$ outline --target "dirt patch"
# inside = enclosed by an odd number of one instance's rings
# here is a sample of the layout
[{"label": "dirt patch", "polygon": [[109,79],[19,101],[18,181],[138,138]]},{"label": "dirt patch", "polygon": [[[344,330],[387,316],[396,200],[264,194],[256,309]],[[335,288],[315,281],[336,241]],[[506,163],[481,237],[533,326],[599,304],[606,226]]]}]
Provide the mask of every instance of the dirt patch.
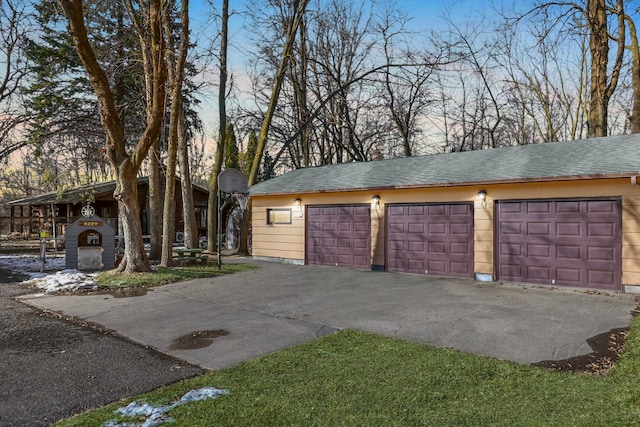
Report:
[{"label": "dirt patch", "polygon": [[[617,328],[587,339],[587,342],[593,351],[588,354],[561,360],[548,360],[535,363],[531,365],[565,372],[593,375],[606,375],[614,365],[623,351],[629,332],[629,328]],[[640,296],[635,299],[637,306],[631,313],[633,317],[637,316],[640,312]]]},{"label": "dirt patch", "polygon": [[175,339],[169,348],[171,350],[188,350],[204,348],[212,344],[215,338],[229,335],[231,333],[223,329],[218,329],[220,330],[195,331]]},{"label": "dirt patch", "polygon": [[595,336],[586,340],[593,351],[588,354],[557,361],[550,360],[538,362],[532,365],[536,366],[566,372],[594,375],[606,375],[618,359],[624,347],[629,332],[629,328],[618,328]]}]

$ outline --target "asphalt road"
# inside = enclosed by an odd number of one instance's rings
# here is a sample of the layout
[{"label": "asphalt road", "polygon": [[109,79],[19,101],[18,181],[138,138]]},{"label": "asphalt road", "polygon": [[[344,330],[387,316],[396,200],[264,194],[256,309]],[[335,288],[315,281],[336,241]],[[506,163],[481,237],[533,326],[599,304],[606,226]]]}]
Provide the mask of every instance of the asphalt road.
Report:
[{"label": "asphalt road", "polygon": [[63,418],[168,384],[204,373],[204,369],[166,355],[106,332],[45,313],[14,300],[15,296],[28,293],[28,289],[17,283],[2,283],[2,278],[8,281],[7,271],[0,271],[0,426],[39,426],[48,425]]}]

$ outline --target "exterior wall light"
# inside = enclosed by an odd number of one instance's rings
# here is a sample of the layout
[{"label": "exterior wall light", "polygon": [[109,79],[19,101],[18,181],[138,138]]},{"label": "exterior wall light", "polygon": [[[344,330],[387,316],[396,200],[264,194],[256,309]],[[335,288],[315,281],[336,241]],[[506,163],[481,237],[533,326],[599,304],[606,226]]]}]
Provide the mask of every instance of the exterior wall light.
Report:
[{"label": "exterior wall light", "polygon": [[372,202],[375,207],[379,206],[380,201],[380,197],[378,195],[374,195],[372,198]]},{"label": "exterior wall light", "polygon": [[294,201],[296,207],[300,207],[301,205],[301,200],[300,198],[296,198]]},{"label": "exterior wall light", "polygon": [[478,198],[481,202],[482,206],[486,206],[486,196],[487,194],[485,190],[480,190],[477,194]]}]

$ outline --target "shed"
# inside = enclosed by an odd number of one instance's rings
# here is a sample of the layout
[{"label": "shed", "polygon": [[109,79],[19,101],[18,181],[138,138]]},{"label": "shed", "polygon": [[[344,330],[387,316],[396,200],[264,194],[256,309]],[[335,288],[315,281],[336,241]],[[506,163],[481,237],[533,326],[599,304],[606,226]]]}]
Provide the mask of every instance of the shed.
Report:
[{"label": "shed", "polygon": [[305,264],[327,265],[476,279],[510,281],[622,291],[640,291],[640,148],[640,134],[401,158],[298,169],[251,187],[253,257]]},{"label": "shed", "polygon": [[88,217],[82,217],[71,224],[67,229],[65,236],[65,248],[66,268],[70,269],[87,270],[109,270],[115,268],[115,233],[113,228],[103,219],[96,215]]}]

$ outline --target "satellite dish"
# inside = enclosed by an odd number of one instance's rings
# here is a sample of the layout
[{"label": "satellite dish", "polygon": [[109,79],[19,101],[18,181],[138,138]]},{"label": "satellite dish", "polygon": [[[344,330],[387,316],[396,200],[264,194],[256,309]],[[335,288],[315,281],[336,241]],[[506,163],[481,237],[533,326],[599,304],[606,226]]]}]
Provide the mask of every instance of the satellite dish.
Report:
[{"label": "satellite dish", "polygon": [[248,193],[248,181],[247,177],[244,173],[239,170],[234,168],[230,168],[223,171],[218,175],[218,188],[222,191],[226,193]]}]

